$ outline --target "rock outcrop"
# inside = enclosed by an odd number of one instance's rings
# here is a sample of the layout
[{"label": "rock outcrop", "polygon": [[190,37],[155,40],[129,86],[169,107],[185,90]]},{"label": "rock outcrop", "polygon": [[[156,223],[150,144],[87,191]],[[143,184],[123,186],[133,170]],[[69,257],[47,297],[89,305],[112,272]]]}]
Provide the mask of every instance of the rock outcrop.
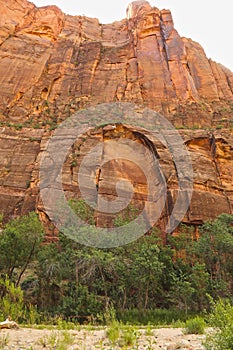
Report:
[{"label": "rock outcrop", "polygon": [[[184,222],[192,224],[199,224],[214,217],[223,212],[232,213],[233,201],[233,186],[232,182],[233,162],[233,138],[232,134],[233,122],[233,73],[223,66],[207,58],[201,46],[190,39],[182,38],[175,29],[171,12],[153,7],[146,1],[135,1],[127,8],[127,19],[109,24],[100,24],[98,20],[80,16],[65,15],[55,6],[50,6],[38,8],[27,0],[7,1],[0,0],[1,13],[0,24],[0,207],[6,218],[25,213],[35,208],[39,209],[42,220],[47,220],[39,199],[38,180],[38,164],[46,141],[59,123],[80,109],[106,102],[131,102],[142,107],[148,107],[163,114],[179,129],[192,155],[195,182],[193,198]],[[168,185],[168,197],[167,208],[161,220],[166,221],[176,196],[177,182],[172,180],[176,171],[172,160],[161,146],[155,144]],[[73,168],[68,163],[68,169],[72,168],[72,172],[66,172],[64,187],[68,197],[79,191],[73,183]],[[113,138],[127,136],[135,138],[135,130],[122,125],[118,136],[112,134]],[[105,140],[106,131],[102,127],[89,138],[101,137]],[[101,182],[101,191],[106,193],[110,175],[106,173],[105,182]],[[110,218],[97,218],[106,224]],[[110,188],[109,196],[114,194]],[[114,169],[108,169],[112,175]],[[113,174],[112,185],[115,180]]]}]

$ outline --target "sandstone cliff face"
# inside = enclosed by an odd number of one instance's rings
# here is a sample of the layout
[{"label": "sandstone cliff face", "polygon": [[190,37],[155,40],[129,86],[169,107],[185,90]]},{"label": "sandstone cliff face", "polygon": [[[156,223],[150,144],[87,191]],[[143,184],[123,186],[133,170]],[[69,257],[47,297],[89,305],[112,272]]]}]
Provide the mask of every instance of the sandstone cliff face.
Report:
[{"label": "sandstone cliff face", "polygon": [[[128,101],[142,104],[167,114],[174,115],[178,105],[191,102],[212,104],[216,100],[233,101],[233,74],[222,66],[208,59],[200,45],[188,39],[181,38],[175,29],[170,11],[153,8],[145,1],[132,2],[127,11],[127,19],[107,25],[101,25],[98,20],[79,16],[74,17],[65,15],[55,6],[38,8],[25,0],[5,2],[1,0],[0,59],[0,73],[1,79],[0,92],[1,96],[0,107],[2,118],[21,121],[42,119],[42,114],[49,103],[51,112],[56,113],[56,117],[66,117],[68,108],[74,110],[84,106],[113,101]],[[209,109],[210,118],[209,125],[213,117],[213,108]],[[189,121],[187,126],[192,126],[192,121]]]},{"label": "sandstone cliff face", "polygon": [[[232,132],[233,122],[233,72],[207,58],[201,46],[189,39],[181,38],[175,29],[170,10],[160,10],[151,6],[147,1],[136,1],[129,5],[126,19],[112,24],[100,24],[97,19],[92,19],[81,16],[64,15],[56,6],[38,8],[26,0],[6,1],[0,0],[1,15],[0,22],[0,120],[0,210],[8,217],[29,211],[36,207],[40,210],[42,217],[46,220],[38,195],[38,163],[46,141],[57,124],[79,109],[105,102],[132,102],[142,107],[146,106],[165,115],[181,132],[192,155],[195,181],[193,198],[184,222],[197,224],[214,217],[223,212],[232,213],[233,199],[233,186],[232,182],[233,162],[232,150],[233,146]],[[169,200],[162,221],[166,219],[176,197],[177,183],[172,180],[175,170],[172,160],[158,144],[156,148],[161,160],[161,165],[168,181]],[[68,172],[65,179],[68,197],[79,191],[72,183],[72,174]],[[102,184],[106,188],[109,176],[106,172],[106,184]],[[106,135],[101,128],[98,135]],[[134,131],[124,130],[127,135]],[[101,218],[104,222],[109,218]],[[113,194],[110,188],[109,196]]]}]

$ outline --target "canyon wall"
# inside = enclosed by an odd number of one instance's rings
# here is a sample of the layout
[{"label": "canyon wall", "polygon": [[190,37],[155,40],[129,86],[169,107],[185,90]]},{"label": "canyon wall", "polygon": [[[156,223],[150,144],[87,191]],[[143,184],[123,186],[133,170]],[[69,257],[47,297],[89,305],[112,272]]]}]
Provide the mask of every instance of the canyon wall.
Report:
[{"label": "canyon wall", "polygon": [[[39,210],[42,220],[47,220],[40,201],[38,172],[40,159],[47,141],[58,124],[79,110],[102,103],[113,102],[130,102],[138,105],[140,109],[147,107],[162,114],[173,123],[184,139],[192,158],[194,173],[194,191],[190,207],[182,222],[190,224],[199,224],[215,217],[221,213],[232,213],[233,201],[233,133],[233,73],[223,66],[206,57],[204,50],[198,43],[180,36],[174,27],[171,11],[154,8],[146,1],[136,1],[129,5],[126,19],[110,24],[101,24],[98,20],[81,16],[64,15],[56,6],[51,6],[38,8],[26,0],[0,0],[1,15],[0,21],[0,212],[4,212],[5,220],[34,209]],[[160,220],[163,228],[175,201],[177,188],[176,169],[168,151],[154,140],[148,139],[154,146],[168,185],[168,193],[166,207]],[[89,149],[96,138],[103,139],[128,137],[142,143],[144,138],[137,136],[143,132],[126,125],[121,125],[110,131],[101,127],[88,135],[83,142],[81,149]],[[74,172],[78,170],[81,158],[77,159],[75,168],[71,165],[72,159],[68,157],[64,169],[64,188],[69,198],[78,193],[77,180],[74,185]],[[112,183],[107,193],[110,197],[115,195],[114,188],[117,175],[121,179],[120,169],[113,168],[105,171],[105,178],[101,185],[100,195]],[[128,166],[128,173],[122,177],[131,177],[133,170]],[[109,223],[109,218],[101,217],[97,221]],[[126,164],[122,164],[121,169],[127,168]],[[143,198],[143,188],[140,193]]]}]

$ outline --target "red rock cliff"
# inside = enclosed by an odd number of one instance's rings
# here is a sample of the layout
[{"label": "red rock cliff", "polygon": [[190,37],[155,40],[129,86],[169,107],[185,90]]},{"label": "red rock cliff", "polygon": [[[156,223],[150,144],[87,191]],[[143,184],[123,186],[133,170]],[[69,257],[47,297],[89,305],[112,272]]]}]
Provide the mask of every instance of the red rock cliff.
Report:
[{"label": "red rock cliff", "polygon": [[[195,176],[195,189],[189,213],[184,220],[190,223],[200,223],[217,215],[222,212],[232,212],[233,200],[232,174],[233,168],[232,152],[233,144],[232,136],[233,118],[233,72],[207,58],[201,46],[190,39],[182,38],[175,29],[171,12],[153,7],[146,1],[135,1],[127,8],[127,19],[111,24],[100,24],[98,20],[79,16],[64,15],[56,6],[38,8],[26,0],[0,0],[1,15],[0,20],[0,116],[1,127],[0,140],[0,210],[8,216],[26,212],[36,207],[38,202],[38,175],[36,165],[44,146],[44,141],[57,124],[79,109],[100,103],[117,101],[132,102],[141,106],[146,106],[165,115],[179,128],[186,129],[183,133],[189,148],[192,152]],[[163,160],[168,179],[174,169],[172,162]],[[175,195],[171,185],[171,201]],[[204,129],[199,131],[193,129]]]}]

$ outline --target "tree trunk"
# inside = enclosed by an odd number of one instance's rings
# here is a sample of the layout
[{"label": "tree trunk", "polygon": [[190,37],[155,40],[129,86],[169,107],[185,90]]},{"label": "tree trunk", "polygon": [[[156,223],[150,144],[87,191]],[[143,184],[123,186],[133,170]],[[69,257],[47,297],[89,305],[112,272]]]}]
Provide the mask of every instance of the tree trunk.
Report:
[{"label": "tree trunk", "polygon": [[145,294],[145,295],[144,310],[145,308],[146,310],[149,298],[149,294],[148,296],[149,292],[149,283],[147,283]]},{"label": "tree trunk", "polygon": [[108,308],[109,300],[107,291],[106,286],[105,280],[101,266],[98,265],[98,266],[100,273],[104,288],[105,300],[105,310],[109,309]]},{"label": "tree trunk", "polygon": [[10,318],[7,318],[5,321],[1,322],[0,323],[0,329],[19,329],[19,327],[17,323],[13,321],[12,322]]},{"label": "tree trunk", "polygon": [[75,263],[75,275],[77,286],[79,282],[79,271],[78,260],[76,260]]},{"label": "tree trunk", "polygon": [[124,288],[123,301],[122,309],[124,310],[125,308],[126,303],[127,299],[126,288]]},{"label": "tree trunk", "polygon": [[36,244],[36,240],[33,245],[32,249],[28,257],[24,266],[19,275],[18,279],[16,283],[17,288],[19,284],[22,276],[26,270],[34,253]]}]

